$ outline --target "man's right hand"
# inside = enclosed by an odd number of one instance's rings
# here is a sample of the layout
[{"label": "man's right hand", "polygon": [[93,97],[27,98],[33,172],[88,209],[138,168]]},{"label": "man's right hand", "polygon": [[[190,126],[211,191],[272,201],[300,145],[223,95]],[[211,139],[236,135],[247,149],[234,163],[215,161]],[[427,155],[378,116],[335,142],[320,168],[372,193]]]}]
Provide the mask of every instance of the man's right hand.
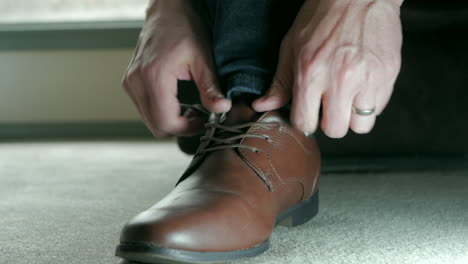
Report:
[{"label": "man's right hand", "polygon": [[203,126],[202,122],[197,118],[181,116],[180,102],[177,98],[177,80],[193,80],[198,87],[202,104],[211,112],[219,113],[229,111],[232,102],[224,98],[218,86],[210,50],[210,44],[206,29],[198,15],[194,11],[190,1],[180,0],[152,0],[148,9],[146,21],[139,38],[135,52],[123,80],[123,86],[136,105],[144,121],[155,136],[184,136],[199,133]]}]

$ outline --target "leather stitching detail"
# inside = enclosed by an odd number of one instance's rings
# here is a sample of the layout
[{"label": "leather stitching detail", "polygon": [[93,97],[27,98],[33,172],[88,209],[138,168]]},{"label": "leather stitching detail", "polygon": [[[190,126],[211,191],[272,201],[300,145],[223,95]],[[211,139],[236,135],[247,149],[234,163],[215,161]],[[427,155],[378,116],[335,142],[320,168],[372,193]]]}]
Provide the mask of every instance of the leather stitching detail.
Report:
[{"label": "leather stitching detail", "polygon": [[[289,178],[285,180],[281,177],[275,168],[269,156],[268,161],[268,162],[275,173],[280,180],[282,185],[294,182],[301,184],[302,190],[301,200],[304,200],[305,196],[306,196],[304,182],[301,181],[299,177],[295,177]],[[312,151],[307,149],[298,139],[287,127],[283,126],[282,125],[279,129],[278,136],[274,139],[277,140],[280,136],[281,135],[286,134],[290,136],[308,155],[312,155]]]},{"label": "leather stitching detail", "polygon": [[273,148],[273,147],[277,145],[279,139],[282,134],[282,126],[278,128],[278,131],[271,141],[273,141],[269,148],[268,149],[267,156],[267,160],[270,167],[279,181],[279,184],[277,185],[281,185],[284,184],[284,181],[277,171],[271,159],[271,151]]},{"label": "leather stitching detail", "polygon": [[312,155],[313,153],[313,151],[309,149],[300,142],[300,141],[295,134],[288,129],[289,128],[284,127],[284,129],[285,133],[292,137],[296,142],[308,155]]},{"label": "leather stitching detail", "polygon": [[260,166],[253,161],[246,158],[248,156],[245,150],[241,149],[239,150],[238,150],[241,155],[240,155],[242,160],[252,169],[253,169],[256,174],[263,180],[270,190],[270,191],[274,191],[275,186],[273,185],[268,177],[270,175],[263,172],[263,171]]}]

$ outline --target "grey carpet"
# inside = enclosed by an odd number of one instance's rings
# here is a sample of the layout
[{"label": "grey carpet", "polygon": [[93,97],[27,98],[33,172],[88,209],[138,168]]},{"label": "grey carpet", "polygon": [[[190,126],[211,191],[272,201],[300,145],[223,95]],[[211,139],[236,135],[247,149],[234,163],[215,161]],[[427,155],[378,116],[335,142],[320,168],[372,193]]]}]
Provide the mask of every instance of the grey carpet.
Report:
[{"label": "grey carpet", "polygon": [[[169,192],[190,158],[180,153],[173,143],[129,142],[65,142],[61,143],[0,143],[0,264],[101,263],[119,263],[113,253],[121,226],[132,216],[151,205]],[[300,227],[291,229],[279,227],[272,236],[272,248],[262,256],[238,262],[239,264],[256,263],[387,263],[438,263],[457,264],[468,263],[468,170],[451,171],[379,173],[329,173],[323,176],[321,184],[321,211],[314,220]]]}]

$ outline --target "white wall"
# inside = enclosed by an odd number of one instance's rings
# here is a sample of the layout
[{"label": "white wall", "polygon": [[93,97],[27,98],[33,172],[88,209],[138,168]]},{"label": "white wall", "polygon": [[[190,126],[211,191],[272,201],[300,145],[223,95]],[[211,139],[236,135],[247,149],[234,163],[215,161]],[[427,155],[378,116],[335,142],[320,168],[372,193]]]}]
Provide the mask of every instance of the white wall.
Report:
[{"label": "white wall", "polygon": [[134,19],[143,19],[146,7],[149,0],[0,0],[0,23],[5,22],[9,23],[24,22],[79,21],[117,20]]},{"label": "white wall", "polygon": [[42,51],[0,52],[0,122],[51,122],[74,121],[118,121],[137,120],[139,115],[121,87],[120,82],[123,73],[132,54],[132,50],[78,50],[76,51]]}]

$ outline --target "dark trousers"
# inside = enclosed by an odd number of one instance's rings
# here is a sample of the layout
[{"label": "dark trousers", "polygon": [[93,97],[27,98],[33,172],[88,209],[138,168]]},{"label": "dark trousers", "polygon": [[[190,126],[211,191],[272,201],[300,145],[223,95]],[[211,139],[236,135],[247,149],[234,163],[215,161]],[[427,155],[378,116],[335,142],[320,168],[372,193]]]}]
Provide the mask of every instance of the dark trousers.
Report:
[{"label": "dark trousers", "polygon": [[246,94],[251,94],[257,97],[261,95],[268,89],[276,69],[281,42],[294,20],[304,0],[194,0],[195,6],[201,17],[205,19],[206,23],[212,34],[212,51],[220,83],[224,93],[229,99]]}]

